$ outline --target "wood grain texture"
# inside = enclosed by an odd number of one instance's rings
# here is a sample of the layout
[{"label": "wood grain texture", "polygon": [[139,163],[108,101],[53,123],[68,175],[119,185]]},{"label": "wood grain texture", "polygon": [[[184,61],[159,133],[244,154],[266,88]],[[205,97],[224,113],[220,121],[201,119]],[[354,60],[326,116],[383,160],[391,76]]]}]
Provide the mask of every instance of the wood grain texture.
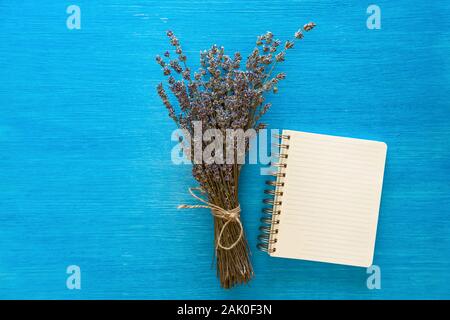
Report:
[{"label": "wood grain texture", "polygon": [[[88,299],[155,298],[319,298],[450,298],[450,19],[450,3],[446,1],[375,1],[382,9],[382,30],[366,29],[366,9],[369,3],[352,1],[255,1],[216,0],[212,1],[74,1],[82,10],[82,30],[67,30],[66,25],[66,1],[5,1],[0,3],[0,245],[0,298],[84,298]],[[269,99],[274,105],[265,119],[273,127],[386,141],[389,146],[374,264],[381,266],[382,290],[367,290],[365,269],[269,257],[255,249],[265,177],[259,174],[259,165],[247,165],[241,178],[241,202],[256,275],[251,284],[228,291],[221,290],[211,265],[213,250],[212,218],[207,211],[176,211],[176,205],[192,201],[186,189],[194,183],[188,166],[174,166],[170,160],[172,125],[154,89],[162,77],[153,57],[167,48],[164,31],[171,28],[179,36],[194,66],[198,65],[198,52],[216,42],[231,52],[240,49],[245,56],[251,51],[256,35],[269,29],[282,38],[288,38],[298,27],[311,20],[319,25],[288,57],[281,69],[289,75],[277,94]],[[80,265],[82,273],[82,290],[66,290],[66,266]]]}]

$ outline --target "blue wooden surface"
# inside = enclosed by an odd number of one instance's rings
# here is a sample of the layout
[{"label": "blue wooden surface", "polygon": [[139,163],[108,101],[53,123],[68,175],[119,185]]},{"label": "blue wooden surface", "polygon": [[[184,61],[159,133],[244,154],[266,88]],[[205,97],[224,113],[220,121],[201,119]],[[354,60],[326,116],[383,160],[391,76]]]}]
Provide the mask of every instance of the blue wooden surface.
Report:
[{"label": "blue wooden surface", "polygon": [[[0,10],[0,298],[114,298],[368,298],[450,298],[450,101],[450,5],[449,1],[377,1],[382,13],[382,30],[366,29],[367,1],[253,1],[124,1],[13,1],[1,0]],[[193,185],[189,166],[174,166],[170,160],[172,125],[153,88],[162,77],[153,57],[167,48],[164,31],[171,28],[179,36],[191,61],[198,66],[198,52],[216,42],[231,52],[240,49],[245,56],[252,48],[256,35],[268,30],[285,39],[302,24],[311,20],[319,25],[288,57],[281,69],[289,75],[280,88],[280,94],[270,98],[274,106],[266,118],[271,128],[284,128],[386,141],[389,147],[374,264],[381,266],[382,290],[367,290],[365,269],[284,259],[273,259],[255,249],[265,176],[259,175],[259,165],[247,165],[241,179],[241,202],[256,275],[251,284],[227,291],[221,289],[211,266],[213,250],[211,217],[207,211],[176,211],[176,205],[192,201],[186,188]],[[82,268],[82,290],[66,289],[66,266],[75,264]],[[67,30],[66,9],[69,4],[79,5],[82,13],[81,30]]]}]

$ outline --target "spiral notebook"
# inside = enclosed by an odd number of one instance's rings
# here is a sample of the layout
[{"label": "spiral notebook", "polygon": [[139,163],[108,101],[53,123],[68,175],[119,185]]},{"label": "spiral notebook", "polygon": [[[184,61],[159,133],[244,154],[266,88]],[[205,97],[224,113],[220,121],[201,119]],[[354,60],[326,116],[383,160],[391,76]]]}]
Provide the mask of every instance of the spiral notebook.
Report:
[{"label": "spiral notebook", "polygon": [[263,201],[270,206],[263,209],[264,215],[258,247],[267,252],[273,257],[281,257],[365,267],[372,265],[387,148],[386,144],[382,142],[284,130],[279,137],[279,162],[273,165],[278,168],[274,174],[276,180],[266,181],[270,188],[264,192],[271,197]]}]

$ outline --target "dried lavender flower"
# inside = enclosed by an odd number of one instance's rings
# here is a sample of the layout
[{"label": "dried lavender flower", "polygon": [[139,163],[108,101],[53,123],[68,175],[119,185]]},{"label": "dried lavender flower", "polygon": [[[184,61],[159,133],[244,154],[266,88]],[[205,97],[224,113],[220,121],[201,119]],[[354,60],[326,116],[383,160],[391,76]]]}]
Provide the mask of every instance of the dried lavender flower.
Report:
[{"label": "dried lavender flower", "polygon": [[181,73],[183,70],[178,61],[174,60],[172,60],[171,62],[170,60],[170,65],[173,70],[178,73]]},{"label": "dried lavender flower", "polygon": [[302,39],[304,36],[302,32],[300,31],[302,30],[298,30],[294,35],[296,39]]},{"label": "dried lavender flower", "polygon": [[310,22],[310,23],[305,24],[303,28],[306,32],[307,32],[313,29],[316,25],[314,22]]},{"label": "dried lavender flower", "polygon": [[285,73],[279,73],[276,75],[276,79],[281,80],[285,79],[286,75]]},{"label": "dried lavender flower", "polygon": [[[207,142],[195,138],[193,134],[195,121],[201,121],[203,130],[210,129],[218,129],[225,133],[227,129],[251,129],[261,130],[267,126],[259,121],[267,113],[272,104],[265,102],[265,95],[271,92],[277,93],[279,82],[285,79],[286,75],[282,72],[272,75],[276,65],[285,60],[286,51],[294,47],[294,40],[303,38],[302,30],[297,30],[293,39],[280,46],[281,41],[274,38],[273,32],[268,32],[256,38],[256,46],[242,65],[242,54],[238,52],[231,56],[226,55],[223,47],[212,45],[209,49],[200,52],[200,68],[191,76],[191,70],[186,63],[187,59],[177,38],[171,30],[166,32],[175,55],[171,56],[167,50],[163,55],[169,61],[165,62],[162,57],[157,56],[156,61],[162,68],[163,74],[167,76],[168,87],[177,101],[179,113],[177,114],[162,84],[158,84],[157,92],[169,114],[179,127],[186,130],[194,137],[190,143],[206,148]],[[192,175],[207,193],[210,202],[228,209],[236,208],[239,204],[237,191],[241,165],[236,162],[231,164],[193,164]],[[217,250],[217,270],[223,287],[229,288],[238,283],[249,281],[253,274],[246,242],[244,238],[231,250]],[[239,230],[235,224],[231,224],[223,231],[224,237],[230,244]],[[234,142],[230,145],[225,144],[223,152],[226,153],[227,149],[232,150],[237,158],[242,150],[237,150],[237,146]],[[224,223],[223,219],[215,218],[214,222],[216,238]],[[303,31],[308,32],[316,25],[311,22],[303,26]],[[244,152],[248,151],[248,141],[246,141]],[[190,148],[192,160],[194,148]]]},{"label": "dried lavender flower", "polygon": [[165,63],[162,58],[158,55],[157,54],[156,59],[157,63],[161,66],[164,67],[165,65]]},{"label": "dried lavender flower", "polygon": [[159,83],[157,87],[157,92],[161,99],[162,99],[163,103],[169,112],[169,117],[173,119],[173,120],[177,122],[178,120],[175,114],[174,108],[173,107],[170,103],[168,99],[168,97],[163,87],[162,83]]},{"label": "dried lavender flower", "polygon": [[176,47],[179,45],[179,41],[178,38],[177,38],[174,36],[172,36],[171,39],[171,41],[170,41],[173,46]]},{"label": "dried lavender flower", "polygon": [[294,42],[292,41],[286,41],[285,45],[285,49],[290,49],[294,47]]},{"label": "dried lavender flower", "polygon": [[285,54],[284,52],[280,52],[280,53],[276,55],[276,61],[279,62],[285,61]]},{"label": "dried lavender flower", "polygon": [[184,79],[189,81],[190,79],[191,81],[190,74],[190,69],[187,68],[186,70],[182,72],[182,75]]},{"label": "dried lavender flower", "polygon": [[261,63],[264,64],[268,65],[269,64],[272,62],[272,56],[270,55],[265,55],[267,56],[262,56],[261,59]]}]

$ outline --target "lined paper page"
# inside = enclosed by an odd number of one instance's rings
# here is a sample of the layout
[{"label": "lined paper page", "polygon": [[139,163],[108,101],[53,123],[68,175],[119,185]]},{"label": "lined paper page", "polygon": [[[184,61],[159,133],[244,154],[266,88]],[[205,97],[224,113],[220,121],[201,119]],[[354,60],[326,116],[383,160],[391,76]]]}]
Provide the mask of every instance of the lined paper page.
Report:
[{"label": "lined paper page", "polygon": [[283,135],[289,135],[287,155],[284,181],[283,194],[278,200],[283,201],[277,209],[281,210],[280,223],[274,227],[278,229],[276,248],[271,256],[293,258],[366,267],[372,265],[387,146],[381,142],[283,130]]}]

